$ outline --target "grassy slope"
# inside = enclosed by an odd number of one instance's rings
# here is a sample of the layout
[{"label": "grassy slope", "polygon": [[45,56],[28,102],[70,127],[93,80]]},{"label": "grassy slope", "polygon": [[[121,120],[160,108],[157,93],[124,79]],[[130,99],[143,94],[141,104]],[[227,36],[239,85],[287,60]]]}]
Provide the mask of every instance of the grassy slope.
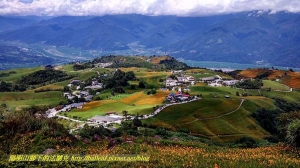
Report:
[{"label": "grassy slope", "polygon": [[190,130],[192,134],[200,135],[208,137],[208,138],[220,141],[232,141],[237,139],[243,136],[250,136],[257,139],[260,139],[265,136],[269,135],[266,131],[262,129],[259,125],[253,118],[249,116],[252,112],[260,107],[264,107],[268,109],[272,109],[275,108],[273,104],[271,99],[260,97],[249,97],[247,99],[239,110],[231,114],[215,119],[196,121],[198,117],[202,119],[218,116],[229,112],[234,110],[238,107],[240,103],[240,99],[210,98],[204,98],[204,99],[189,103],[188,105],[177,105],[171,106],[167,108],[153,118],[148,119],[144,121],[145,123],[152,124],[178,130],[182,129],[186,129]]},{"label": "grassy slope", "polygon": [[290,90],[289,87],[286,86],[282,84],[275,81],[267,80],[263,80],[263,84],[262,88],[272,88],[270,89],[274,90],[289,91]]},{"label": "grassy slope", "polygon": [[15,69],[2,71],[0,72],[4,72],[6,73],[10,71],[14,71],[17,73],[13,74],[12,74],[7,77],[0,77],[0,81],[12,82],[16,82],[17,80],[21,79],[22,76],[25,76],[30,74],[34,72],[39,70],[43,70],[45,68],[41,67],[36,67],[34,68],[25,68]]},{"label": "grassy slope", "polygon": [[300,100],[300,91],[286,92],[274,92],[276,91],[271,92],[265,91],[260,92],[264,95],[271,97],[283,98],[284,99],[288,101],[298,102],[299,104]]},{"label": "grassy slope", "polygon": [[221,77],[225,79],[225,78],[228,79],[232,79],[232,77],[226,74],[217,72],[211,70],[205,69],[190,69],[192,70],[187,70],[186,73],[186,75],[189,75],[194,77],[196,79],[194,80],[199,80],[199,78],[211,77],[216,75],[220,75]]},{"label": "grassy slope", "polygon": [[8,106],[13,108],[20,107],[27,107],[33,105],[57,105],[59,101],[61,101],[65,100],[65,99],[61,97],[61,92],[59,91],[51,91],[49,92],[41,92],[37,93],[31,92],[2,92],[0,95],[0,102],[6,103]]}]

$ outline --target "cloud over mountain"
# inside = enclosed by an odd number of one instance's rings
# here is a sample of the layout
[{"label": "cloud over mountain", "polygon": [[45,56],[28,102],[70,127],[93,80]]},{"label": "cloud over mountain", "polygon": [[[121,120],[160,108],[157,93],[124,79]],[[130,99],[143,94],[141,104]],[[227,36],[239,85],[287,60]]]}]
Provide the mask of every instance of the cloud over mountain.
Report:
[{"label": "cloud over mountain", "polygon": [[78,16],[89,15],[122,14],[131,14],[133,13],[147,15],[166,15],[189,16],[194,16],[211,15],[231,13],[257,10],[272,13],[280,11],[284,11],[296,13],[300,12],[300,0],[224,0],[190,0],[186,1],[178,0],[50,0],[0,0],[0,15],[47,15],[51,16],[66,15],[74,15]]}]

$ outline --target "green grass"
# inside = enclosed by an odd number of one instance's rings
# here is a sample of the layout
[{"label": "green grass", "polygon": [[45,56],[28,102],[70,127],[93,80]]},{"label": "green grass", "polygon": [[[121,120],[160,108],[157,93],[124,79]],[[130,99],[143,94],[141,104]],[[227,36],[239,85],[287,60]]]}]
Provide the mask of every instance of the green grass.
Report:
[{"label": "green grass", "polygon": [[171,106],[165,109],[156,116],[145,120],[143,122],[154,125],[166,127],[177,130],[184,129],[188,129],[192,134],[204,136],[214,140],[227,142],[236,140],[243,136],[250,136],[256,139],[261,139],[265,136],[269,135],[266,131],[262,129],[256,121],[251,117],[249,115],[256,110],[263,107],[268,109],[272,109],[276,107],[272,103],[273,100],[265,98],[262,98],[262,102],[258,102],[258,98],[252,97],[245,101],[241,108],[235,112],[218,118],[206,120],[197,120],[197,118],[203,119],[212,117],[216,117],[221,115],[232,111],[237,109],[241,101],[240,99],[230,99],[206,98],[187,104],[177,105]]},{"label": "green grass", "polygon": [[61,92],[57,91],[51,91],[47,92],[41,92],[37,93],[31,92],[2,92],[0,95],[0,103],[5,103],[10,107],[14,108],[19,107],[27,107],[33,105],[57,105],[60,101],[64,101],[65,99],[61,97]]},{"label": "green grass", "polygon": [[156,105],[143,105],[133,106],[129,105],[119,102],[114,102],[116,103],[111,103],[102,105],[98,107],[85,111],[75,110],[67,113],[69,117],[70,116],[76,116],[86,119],[93,117],[96,115],[105,115],[106,112],[110,111],[114,111],[122,115],[122,111],[127,110],[128,112],[128,114],[138,114],[136,113],[143,114],[151,114],[149,113],[153,112],[153,107]]},{"label": "green grass", "polygon": [[290,88],[282,84],[275,81],[267,80],[263,80],[263,84],[262,88],[271,88],[273,90],[288,91],[290,90]]},{"label": "green grass", "polygon": [[62,126],[63,124],[65,128],[73,128],[79,123],[72,121],[60,118],[55,119],[59,122],[58,123],[62,124]]},{"label": "green grass", "polygon": [[296,102],[300,103],[300,92],[298,91],[287,92],[283,92],[271,91],[272,92],[266,91],[261,91],[261,95],[262,94],[269,97],[273,97],[282,98],[288,101],[292,102]]},{"label": "green grass", "polygon": [[30,74],[36,71],[44,69],[43,67],[37,67],[33,68],[26,68],[14,69],[10,70],[0,71],[0,73],[4,72],[6,73],[11,71],[15,71],[17,73],[13,74],[12,74],[6,77],[0,77],[0,81],[12,82],[16,82],[17,80],[21,79],[22,76],[25,76]]},{"label": "green grass", "polygon": [[196,94],[200,94],[208,96],[218,95],[224,97],[226,95],[228,95],[232,97],[235,97],[236,93],[236,91],[240,91],[239,90],[234,88],[222,86],[220,87],[203,86],[192,86],[191,88],[190,86],[191,92],[189,93]]}]

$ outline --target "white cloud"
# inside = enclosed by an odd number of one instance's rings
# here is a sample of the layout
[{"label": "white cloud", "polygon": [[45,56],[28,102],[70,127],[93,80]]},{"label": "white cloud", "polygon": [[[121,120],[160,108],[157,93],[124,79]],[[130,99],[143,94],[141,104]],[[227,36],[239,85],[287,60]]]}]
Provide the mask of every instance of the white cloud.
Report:
[{"label": "white cloud", "polygon": [[167,15],[190,16],[211,15],[229,13],[258,10],[263,11],[270,11],[273,13],[280,11],[296,12],[300,12],[300,0],[185,0],[187,1],[179,0],[0,0],[0,15],[12,14],[13,15],[49,15],[53,16],[62,15],[94,15],[117,14],[130,14],[132,13],[148,15]]}]

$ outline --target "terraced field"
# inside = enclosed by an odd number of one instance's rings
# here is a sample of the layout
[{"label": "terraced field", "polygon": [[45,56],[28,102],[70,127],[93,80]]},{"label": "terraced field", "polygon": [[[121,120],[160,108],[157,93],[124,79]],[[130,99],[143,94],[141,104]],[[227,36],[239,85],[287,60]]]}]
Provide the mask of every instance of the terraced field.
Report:
[{"label": "terraced field", "polygon": [[[189,130],[191,134],[198,135],[214,140],[225,142],[236,140],[246,135],[250,136],[256,139],[261,139],[270,134],[260,127],[253,118],[249,116],[251,112],[259,108],[264,107],[268,109],[273,109],[272,101],[273,100],[261,97],[248,97],[239,109],[239,106],[242,100],[235,98],[231,99],[215,98],[207,98],[186,104],[187,105],[177,105],[171,106],[165,109],[156,116],[145,120],[145,123],[169,128],[175,130]],[[257,103],[261,100],[267,104]]]}]

